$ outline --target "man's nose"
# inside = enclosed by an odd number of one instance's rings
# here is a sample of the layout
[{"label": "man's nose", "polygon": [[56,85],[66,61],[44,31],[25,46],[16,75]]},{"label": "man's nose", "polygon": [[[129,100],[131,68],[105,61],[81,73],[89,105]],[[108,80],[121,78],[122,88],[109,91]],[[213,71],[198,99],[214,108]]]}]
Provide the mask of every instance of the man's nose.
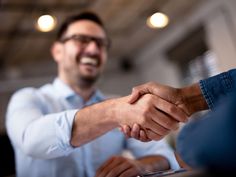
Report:
[{"label": "man's nose", "polygon": [[94,41],[90,41],[87,45],[85,49],[86,51],[92,53],[96,54],[100,53],[100,49],[96,42]]}]

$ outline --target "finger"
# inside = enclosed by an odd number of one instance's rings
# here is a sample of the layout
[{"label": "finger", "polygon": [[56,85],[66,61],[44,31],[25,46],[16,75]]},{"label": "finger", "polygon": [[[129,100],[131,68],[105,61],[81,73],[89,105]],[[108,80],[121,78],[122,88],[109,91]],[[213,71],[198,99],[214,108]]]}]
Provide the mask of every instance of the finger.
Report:
[{"label": "finger", "polygon": [[131,96],[128,102],[132,104],[133,103],[139,99],[142,95],[150,93],[154,94],[154,92],[152,90],[154,89],[152,88],[154,83],[150,82],[151,83],[147,83],[139,86],[134,87],[132,90]]},{"label": "finger", "polygon": [[163,135],[163,136],[167,135],[170,131],[171,130],[167,129],[161,125],[160,125],[159,121],[159,117],[161,116],[159,111],[154,108],[152,109],[150,109],[149,115],[146,115],[147,118],[145,119],[147,120],[144,127],[149,129],[156,133],[156,134]]},{"label": "finger", "polygon": [[123,173],[125,173],[125,171],[131,168],[131,165],[125,161],[121,162],[123,163],[119,163],[119,165],[117,165],[113,168],[110,169],[108,175],[107,173],[106,177],[115,177],[119,176]]},{"label": "finger", "polygon": [[135,123],[132,128],[131,131],[131,137],[132,137],[139,140],[139,138],[140,126],[136,123]]},{"label": "finger", "polygon": [[164,136],[158,134],[150,130],[147,130],[147,135],[149,139],[156,140],[156,141],[161,140]]},{"label": "finger", "polygon": [[138,86],[134,87],[132,90],[132,94],[130,100],[129,104],[130,103],[134,103],[133,102],[137,101],[138,98],[143,95],[146,94],[151,93],[149,94],[159,95],[158,90],[159,89],[157,85],[153,82],[148,82],[148,83]]},{"label": "finger", "polygon": [[153,140],[149,139],[145,131],[143,130],[141,130],[140,133],[140,139],[139,137],[140,141],[144,142],[148,142]]},{"label": "finger", "polygon": [[151,122],[148,126],[148,128],[154,132],[155,133],[159,135],[164,136],[170,133],[170,130],[169,130],[165,128],[153,121],[152,120],[152,124]]},{"label": "finger", "polygon": [[122,165],[123,161],[122,159],[124,158],[114,157],[112,161],[110,163],[106,163],[105,167],[104,165],[103,168],[101,170],[97,171],[96,176],[99,177],[108,177],[110,173],[110,172],[115,173],[117,173],[118,168],[116,168],[120,166],[121,163]]},{"label": "finger", "polygon": [[139,91],[133,88],[132,92],[128,100],[128,104],[129,103],[131,104],[137,101],[141,95],[140,95]]},{"label": "finger", "polygon": [[121,173],[119,177],[135,177],[141,173],[136,169],[132,168],[125,170],[122,174]]},{"label": "finger", "polygon": [[131,129],[128,125],[124,125],[124,129],[125,137],[128,138],[126,139],[131,138]]},{"label": "finger", "polygon": [[117,128],[120,130],[118,131],[122,131],[120,132],[124,133],[124,129],[123,126],[121,126]]},{"label": "finger", "polygon": [[177,121],[184,122],[186,122],[188,119],[187,115],[179,108],[176,105],[169,102],[165,100],[158,97],[156,97],[156,101],[154,103],[156,108],[163,111],[164,112],[172,117]]},{"label": "finger", "polygon": [[179,122],[177,121],[169,115],[166,113],[160,110],[155,110],[157,111],[156,115],[157,113],[157,116],[153,118],[153,121],[157,122],[159,124],[163,127],[169,130],[176,130],[178,128],[179,124]]},{"label": "finger", "polygon": [[112,164],[112,162],[116,160],[116,159],[115,155],[114,157],[112,157],[109,159],[97,169],[96,173],[96,177],[97,177],[101,176],[102,172],[108,167],[108,165]]}]

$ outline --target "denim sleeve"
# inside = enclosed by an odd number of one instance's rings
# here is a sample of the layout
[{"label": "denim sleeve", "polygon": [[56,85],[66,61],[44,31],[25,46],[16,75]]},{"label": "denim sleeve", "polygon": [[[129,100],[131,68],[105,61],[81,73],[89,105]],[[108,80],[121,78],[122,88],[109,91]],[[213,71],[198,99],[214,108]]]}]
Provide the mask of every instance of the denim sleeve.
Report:
[{"label": "denim sleeve", "polygon": [[207,168],[214,171],[221,170],[234,170],[236,167],[236,140],[236,118],[235,120],[236,111],[235,107],[236,103],[236,97],[235,93],[231,93],[224,98],[220,100],[220,102],[216,104],[216,108],[212,111],[209,112],[202,117],[198,119],[190,121],[187,125],[185,125],[179,134],[177,140],[177,151],[185,162],[192,167],[197,168]]},{"label": "denim sleeve", "polygon": [[208,78],[209,79],[200,80],[200,82],[199,82],[201,90],[208,105],[210,109],[213,109],[218,101],[219,101],[219,98],[224,97],[228,94],[236,91],[236,86],[235,88],[236,82],[236,69],[232,69],[227,72],[224,72],[215,76]]}]

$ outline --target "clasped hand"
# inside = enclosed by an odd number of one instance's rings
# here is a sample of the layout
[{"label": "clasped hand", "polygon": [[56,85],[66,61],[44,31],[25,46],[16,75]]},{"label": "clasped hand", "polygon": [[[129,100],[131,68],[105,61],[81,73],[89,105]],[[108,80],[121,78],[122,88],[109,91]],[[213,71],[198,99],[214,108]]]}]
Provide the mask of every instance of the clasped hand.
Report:
[{"label": "clasped hand", "polygon": [[122,125],[121,130],[126,136],[128,138],[132,137],[141,141],[145,142],[153,140],[160,140],[169,133],[174,130],[178,129],[180,122],[187,122],[188,118],[190,115],[189,111],[185,102],[183,94],[181,93],[181,89],[174,88],[152,82],[147,83],[133,88],[129,101],[130,104],[135,104],[143,99],[149,99],[148,104],[153,104],[155,109],[151,109],[147,110],[146,114],[149,114],[152,118],[153,122],[152,122],[148,129],[145,125],[141,123],[134,123],[132,126],[128,125]]}]

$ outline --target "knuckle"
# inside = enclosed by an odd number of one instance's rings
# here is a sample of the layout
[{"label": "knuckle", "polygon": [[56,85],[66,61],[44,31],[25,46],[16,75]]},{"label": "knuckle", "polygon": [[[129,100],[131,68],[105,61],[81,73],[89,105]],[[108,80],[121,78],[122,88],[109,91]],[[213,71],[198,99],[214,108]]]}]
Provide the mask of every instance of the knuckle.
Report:
[{"label": "knuckle", "polygon": [[167,135],[167,134],[171,131],[165,128],[161,127],[160,126],[159,133],[159,134],[163,136]]},{"label": "knuckle", "polygon": [[139,91],[138,86],[134,87],[132,89],[133,93],[134,92],[138,91],[138,89]]},{"label": "knuckle", "polygon": [[177,122],[171,119],[165,122],[167,127],[167,128],[173,130],[176,126]]},{"label": "knuckle", "polygon": [[141,118],[140,125],[141,125],[145,127],[147,126],[148,122],[146,117],[145,116],[142,120]]},{"label": "knuckle", "polygon": [[150,118],[149,119],[150,109],[146,108],[148,109],[143,110],[142,117],[143,115],[143,120],[144,122],[148,122],[148,121]]},{"label": "knuckle", "polygon": [[142,97],[144,98],[148,108],[149,107],[151,106],[149,105],[152,105],[154,97],[152,94],[146,94]]},{"label": "knuckle", "polygon": [[141,115],[144,117],[146,117],[149,109],[147,109],[149,108],[145,106],[141,111]]},{"label": "knuckle", "polygon": [[174,124],[170,121],[166,121],[165,124],[166,124],[166,128],[171,129],[172,129],[173,125]]},{"label": "knuckle", "polygon": [[171,113],[175,113],[179,111],[178,110],[175,105],[171,105],[169,108],[169,112]]}]

